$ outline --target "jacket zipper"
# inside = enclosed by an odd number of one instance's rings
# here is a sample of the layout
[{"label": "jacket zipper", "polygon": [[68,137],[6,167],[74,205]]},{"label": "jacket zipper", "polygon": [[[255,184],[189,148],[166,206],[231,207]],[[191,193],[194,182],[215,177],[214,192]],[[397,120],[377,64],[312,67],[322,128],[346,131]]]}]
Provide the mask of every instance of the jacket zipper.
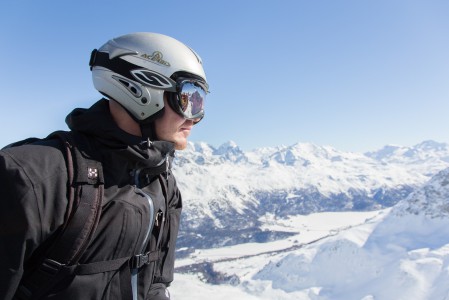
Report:
[{"label": "jacket zipper", "polygon": [[[163,216],[162,220],[162,224],[159,224],[159,211],[155,221],[155,213],[154,204],[153,200],[150,195],[149,195],[139,188],[140,184],[139,176],[142,169],[137,169],[139,170],[135,170],[134,177],[135,188],[137,193],[145,197],[148,201],[149,208],[150,212],[150,219],[147,231],[139,253],[144,255],[144,251],[147,246],[149,240],[156,220],[157,223],[156,226],[164,225],[165,219]],[[135,269],[131,269],[131,284],[132,288],[133,300],[138,300],[138,268],[133,268]],[[169,156],[167,153],[166,157],[156,166],[160,166],[165,160],[166,166],[166,178],[168,178],[169,162]],[[158,235],[161,236],[162,232]],[[159,240],[156,242],[159,243]]]},{"label": "jacket zipper", "polygon": [[[155,212],[153,199],[149,195],[139,188],[138,189],[139,184],[139,180],[138,180],[141,169],[136,170],[135,181],[136,186],[135,189],[137,193],[145,197],[148,202],[150,219],[143,243],[142,243],[139,254],[144,254],[144,251],[147,245],[150,238],[153,227],[154,221]],[[138,294],[138,268],[133,268],[135,269],[131,269],[131,284],[132,288],[133,300],[138,300]]]}]

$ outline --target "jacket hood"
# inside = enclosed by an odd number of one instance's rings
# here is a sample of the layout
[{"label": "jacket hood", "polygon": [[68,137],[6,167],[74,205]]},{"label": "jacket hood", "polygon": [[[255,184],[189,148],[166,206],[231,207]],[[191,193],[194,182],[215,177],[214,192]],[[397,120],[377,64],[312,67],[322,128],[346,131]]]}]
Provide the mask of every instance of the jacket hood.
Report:
[{"label": "jacket hood", "polygon": [[110,113],[108,100],[101,99],[88,109],[80,108],[74,109],[66,118],[66,123],[71,130],[83,133],[101,143],[107,151],[115,152],[130,162],[136,164],[135,168],[149,168],[156,167],[160,168],[169,156],[174,156],[174,143],[163,141],[150,141],[142,140],[142,137],[132,135],[119,128],[113,119]]}]

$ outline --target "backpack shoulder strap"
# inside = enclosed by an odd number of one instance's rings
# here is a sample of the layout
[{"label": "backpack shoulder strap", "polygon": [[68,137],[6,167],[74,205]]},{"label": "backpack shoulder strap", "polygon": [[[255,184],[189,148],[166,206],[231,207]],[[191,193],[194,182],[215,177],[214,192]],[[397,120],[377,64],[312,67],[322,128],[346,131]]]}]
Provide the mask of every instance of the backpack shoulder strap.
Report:
[{"label": "backpack shoulder strap", "polygon": [[87,154],[88,144],[85,137],[80,134],[73,132],[58,131],[49,135],[47,139],[57,138],[62,142],[68,173],[68,205],[64,224],[59,229],[50,246],[43,256],[38,261],[37,265],[30,273],[25,275],[16,294],[16,299],[38,299],[47,293],[56,284],[67,275],[68,266],[76,265],[86,249],[93,235],[98,224],[101,212],[101,205],[104,193],[104,180],[101,162],[95,160]]},{"label": "backpack shoulder strap", "polygon": [[56,243],[54,243],[48,258],[66,265],[71,265],[77,263],[87,246],[93,235],[99,220],[104,190],[104,180],[102,166],[100,162],[93,159],[86,154],[86,142],[84,137],[76,133],[56,132],[55,135],[59,136],[64,142],[67,150],[67,163],[69,178],[71,185],[69,191],[69,202],[72,206],[72,208],[65,225]]}]

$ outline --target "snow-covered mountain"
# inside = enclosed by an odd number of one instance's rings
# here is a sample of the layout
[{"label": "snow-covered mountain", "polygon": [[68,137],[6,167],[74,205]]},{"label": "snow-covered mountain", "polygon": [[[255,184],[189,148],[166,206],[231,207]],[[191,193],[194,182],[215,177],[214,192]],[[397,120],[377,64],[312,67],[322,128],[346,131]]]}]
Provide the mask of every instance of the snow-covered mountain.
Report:
[{"label": "snow-covered mountain", "polygon": [[365,211],[390,207],[405,197],[439,171],[449,166],[449,145],[430,141],[426,141],[412,147],[387,146],[380,150],[363,154],[350,152],[344,152],[328,146],[320,146],[308,143],[300,143],[289,146],[257,149],[253,151],[244,152],[232,141],[215,148],[205,143],[190,143],[188,149],[177,154],[174,169],[184,201],[183,225],[178,244],[182,247],[206,248],[212,246],[221,246],[253,241],[267,241],[288,236],[289,232],[260,230],[263,224],[259,219],[269,213],[281,217],[325,211]]},{"label": "snow-covered mountain", "polygon": [[406,165],[408,166],[408,170],[412,172],[415,171],[424,174],[429,177],[441,170],[441,162],[449,162],[449,148],[448,144],[435,142],[435,141],[428,140],[416,145],[412,147],[404,147],[392,145],[388,145],[377,151],[364,153],[365,155],[387,164]]},{"label": "snow-covered mountain", "polygon": [[[272,284],[286,291],[301,290],[315,286],[320,286],[319,299],[449,299],[448,273],[449,261],[449,168],[438,174],[425,186],[394,207],[386,218],[378,224],[370,235],[365,235],[365,239],[354,239],[354,232],[347,232],[336,236],[311,249],[313,253],[305,252],[288,256],[272,265],[263,268],[256,277],[276,281]],[[292,280],[292,276],[303,280]],[[330,272],[323,272],[326,268]]]},{"label": "snow-covered mountain", "polygon": [[[317,300],[409,300],[445,300],[449,299],[449,197],[449,168],[439,172],[420,188],[391,208],[375,212],[366,212],[320,213],[307,216],[293,216],[283,219],[268,218],[269,227],[283,227],[301,234],[271,243],[240,245],[221,249],[197,251],[191,256],[190,260],[202,265],[208,260],[208,272],[203,273],[202,282],[193,275],[179,275],[183,293],[193,297],[184,299],[210,299],[212,294],[216,300],[234,298],[242,299]],[[228,283],[214,286],[204,283],[212,281],[205,275],[214,273]],[[188,258],[178,262],[184,267],[190,263]],[[179,293],[175,279],[174,292]]]},{"label": "snow-covered mountain", "polygon": [[393,247],[399,251],[410,251],[417,247],[422,248],[428,247],[433,249],[441,247],[449,242],[449,169],[445,169],[436,175],[424,186],[410,195],[407,199],[400,202],[393,208],[390,214],[381,225],[378,226],[371,236],[367,243],[370,247],[385,248],[389,249],[388,244],[396,245]]}]

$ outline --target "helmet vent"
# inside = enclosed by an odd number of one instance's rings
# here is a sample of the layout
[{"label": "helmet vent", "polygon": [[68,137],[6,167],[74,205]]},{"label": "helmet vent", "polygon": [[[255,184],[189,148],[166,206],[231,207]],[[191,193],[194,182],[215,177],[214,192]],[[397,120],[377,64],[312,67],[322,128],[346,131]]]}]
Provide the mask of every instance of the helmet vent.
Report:
[{"label": "helmet vent", "polygon": [[117,81],[123,86],[132,94],[136,97],[141,97],[142,95],[141,89],[135,84],[134,83],[123,78],[118,77],[113,75],[112,78],[113,78]]}]

